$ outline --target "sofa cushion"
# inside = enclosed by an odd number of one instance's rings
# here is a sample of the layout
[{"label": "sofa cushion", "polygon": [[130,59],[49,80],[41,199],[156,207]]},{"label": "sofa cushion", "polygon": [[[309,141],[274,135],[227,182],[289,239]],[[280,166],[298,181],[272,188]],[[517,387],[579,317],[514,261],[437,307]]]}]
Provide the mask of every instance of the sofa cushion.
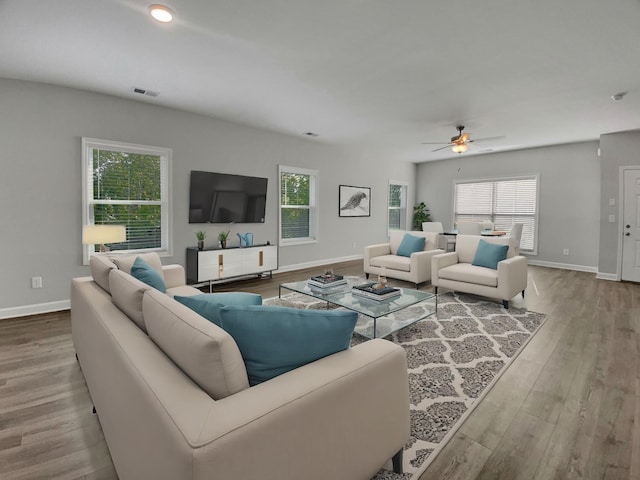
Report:
[{"label": "sofa cushion", "polygon": [[348,348],[357,319],[357,313],[349,311],[304,310],[285,307],[269,306],[237,306],[227,305],[220,310],[222,326],[235,339],[244,360],[248,375],[250,385],[255,385],[326,356]]},{"label": "sofa cushion", "polygon": [[223,292],[219,293],[203,294],[191,296],[174,296],[174,299],[193,310],[208,320],[221,327],[220,310],[224,305],[262,305],[262,298],[260,295],[246,292]]},{"label": "sofa cushion", "polygon": [[202,294],[202,292],[196,288],[192,286],[188,285],[180,285],[171,288],[167,288],[166,294],[171,297],[180,296],[190,296]]},{"label": "sofa cushion", "polygon": [[208,321],[192,310],[154,289],[149,289],[145,294],[143,300],[143,310],[150,338],[175,364],[214,400],[218,400],[248,388],[247,374],[241,354],[233,338],[225,331]]},{"label": "sofa cushion", "polygon": [[163,276],[162,264],[158,253],[153,252],[136,255],[113,255],[111,258],[118,268],[126,273],[131,273],[131,269],[137,257],[139,257],[156,270],[159,274]]},{"label": "sofa cushion", "polygon": [[502,245],[490,243],[482,239],[479,242],[472,264],[476,266],[485,267],[497,270],[499,262],[505,259],[510,245]]},{"label": "sofa cushion", "polygon": [[434,232],[430,232],[414,231],[408,232],[400,230],[390,231],[390,237],[389,244],[391,254],[397,255],[398,249],[404,237],[404,235],[408,233],[412,236],[425,238],[425,242],[423,248],[424,251],[437,249],[439,234]]},{"label": "sofa cushion", "polygon": [[137,257],[134,262],[131,268],[131,275],[141,281],[165,294],[166,292],[166,285],[161,273],[159,273],[144,260],[140,257]]},{"label": "sofa cushion", "polygon": [[412,253],[416,252],[423,251],[425,244],[425,238],[421,236],[416,236],[405,233],[405,234],[399,246],[397,251],[397,255],[406,257],[410,257]]},{"label": "sofa cushion", "polygon": [[515,252],[508,237],[482,237],[478,235],[457,235],[455,250],[458,256],[458,262],[472,264],[480,239],[488,243],[500,245],[509,245],[506,259],[514,256]]},{"label": "sofa cushion", "polygon": [[109,275],[109,284],[113,302],[123,312],[146,333],[147,331],[142,311],[142,300],[144,293],[152,287],[128,274],[116,269],[112,269]]},{"label": "sofa cushion", "polygon": [[98,254],[91,255],[89,260],[91,276],[96,283],[104,290],[110,294],[109,283],[109,275],[110,271],[117,268],[117,267],[107,256]]},{"label": "sofa cushion", "polygon": [[383,256],[372,257],[370,260],[370,265],[378,268],[384,267],[392,270],[396,270],[401,271],[410,272],[410,268],[411,264],[410,258],[396,255],[381,255]]},{"label": "sofa cushion", "polygon": [[443,279],[475,284],[484,285],[492,287],[497,287],[498,283],[498,275],[497,270],[472,265],[469,263],[457,263],[438,270],[438,275],[440,279]]}]

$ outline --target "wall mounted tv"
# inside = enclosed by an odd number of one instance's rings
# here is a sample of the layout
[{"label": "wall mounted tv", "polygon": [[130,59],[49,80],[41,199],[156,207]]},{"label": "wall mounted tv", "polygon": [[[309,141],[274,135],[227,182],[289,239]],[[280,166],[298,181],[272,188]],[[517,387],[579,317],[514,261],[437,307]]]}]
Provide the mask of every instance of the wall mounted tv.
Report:
[{"label": "wall mounted tv", "polygon": [[265,217],[267,186],[268,178],[199,171],[191,171],[190,188],[189,223],[264,223]]}]

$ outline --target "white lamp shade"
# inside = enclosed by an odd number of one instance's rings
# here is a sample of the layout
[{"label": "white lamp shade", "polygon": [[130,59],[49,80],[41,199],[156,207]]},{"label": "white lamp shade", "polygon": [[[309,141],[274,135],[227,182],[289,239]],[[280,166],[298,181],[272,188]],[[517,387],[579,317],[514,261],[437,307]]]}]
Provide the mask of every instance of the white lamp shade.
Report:
[{"label": "white lamp shade", "polygon": [[123,225],[86,225],[83,227],[82,242],[84,244],[94,244],[96,245],[101,244],[122,242],[126,241],[126,227]]}]

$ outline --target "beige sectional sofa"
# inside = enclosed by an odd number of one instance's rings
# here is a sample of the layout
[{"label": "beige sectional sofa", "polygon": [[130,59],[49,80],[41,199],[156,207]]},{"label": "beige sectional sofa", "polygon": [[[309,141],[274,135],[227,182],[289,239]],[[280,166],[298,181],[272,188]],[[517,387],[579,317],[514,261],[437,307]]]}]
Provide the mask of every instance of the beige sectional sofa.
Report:
[{"label": "beige sectional sofa", "polygon": [[[364,272],[368,279],[370,274],[379,275],[384,272],[387,277],[407,281],[415,284],[417,289],[420,284],[431,280],[431,259],[433,255],[445,252],[438,248],[439,234],[435,232],[411,231],[390,231],[390,242],[366,246],[364,250]],[[407,256],[398,255],[398,250],[406,234],[416,237],[425,237],[424,249]]]},{"label": "beige sectional sofa", "polygon": [[249,388],[242,356],[231,335],[170,297],[175,294],[185,295],[201,293],[185,284],[184,271],[180,265],[163,266],[155,262],[168,288],[165,295],[127,274],[132,261],[119,259],[120,270],[106,257],[96,256],[91,259],[92,276],[71,280],[71,313],[73,344],[120,480],[242,479],[279,480],[369,479],[393,457],[396,468],[400,464],[402,447],[409,438],[409,406],[406,358],[403,348],[384,340],[372,340],[316,361]]}]

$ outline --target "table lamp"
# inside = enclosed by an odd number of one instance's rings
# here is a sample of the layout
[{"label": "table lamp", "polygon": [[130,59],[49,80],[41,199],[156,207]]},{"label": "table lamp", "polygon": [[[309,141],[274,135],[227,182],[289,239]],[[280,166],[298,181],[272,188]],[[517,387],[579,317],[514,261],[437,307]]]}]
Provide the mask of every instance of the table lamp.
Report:
[{"label": "table lamp", "polygon": [[105,244],[110,243],[117,243],[126,241],[126,225],[114,225],[96,224],[94,225],[86,225],[83,227],[82,240],[82,244],[87,244],[100,245],[99,250],[101,252],[109,251]]}]

